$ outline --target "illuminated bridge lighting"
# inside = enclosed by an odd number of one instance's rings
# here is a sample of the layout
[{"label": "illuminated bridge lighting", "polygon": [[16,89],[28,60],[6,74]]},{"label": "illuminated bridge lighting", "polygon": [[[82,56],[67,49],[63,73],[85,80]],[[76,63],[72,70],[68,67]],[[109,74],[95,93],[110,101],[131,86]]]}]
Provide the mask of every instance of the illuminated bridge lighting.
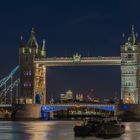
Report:
[{"label": "illuminated bridge lighting", "polygon": [[[65,110],[72,107],[77,107],[77,105],[73,104],[53,104],[55,105],[51,104],[49,105],[44,105],[42,106],[41,111],[46,112],[53,112],[61,110]],[[113,105],[107,104],[109,105],[101,104],[78,104],[78,107],[82,107],[81,108],[85,107],[97,109],[102,110],[113,112],[115,112],[115,105]]]}]

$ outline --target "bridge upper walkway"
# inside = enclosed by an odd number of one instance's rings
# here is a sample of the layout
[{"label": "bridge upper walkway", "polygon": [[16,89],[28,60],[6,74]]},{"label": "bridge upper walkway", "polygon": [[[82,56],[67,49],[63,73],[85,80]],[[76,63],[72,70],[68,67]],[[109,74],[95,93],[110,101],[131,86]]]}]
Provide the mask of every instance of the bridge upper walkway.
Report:
[{"label": "bridge upper walkway", "polygon": [[36,58],[34,61],[34,63],[41,64],[45,64],[47,66],[85,66],[88,65],[86,66],[90,65],[88,66],[97,65],[120,65],[121,63],[121,57],[104,57],[100,56],[96,57],[80,57],[76,56],[78,57],[60,57],[44,58],[38,58],[40,59]]}]

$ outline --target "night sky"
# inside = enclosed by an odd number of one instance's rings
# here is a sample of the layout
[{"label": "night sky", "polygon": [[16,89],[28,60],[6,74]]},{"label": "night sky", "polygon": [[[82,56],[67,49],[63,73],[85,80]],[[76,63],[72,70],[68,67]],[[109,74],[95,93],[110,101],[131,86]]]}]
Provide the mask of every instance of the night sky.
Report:
[{"label": "night sky", "polygon": [[[0,1],[0,78],[6,76],[18,63],[18,49],[21,35],[23,36],[23,40],[27,42],[32,27],[35,27],[36,35],[39,44],[42,44],[42,39],[46,39],[47,47],[47,57],[58,56],[71,56],[78,51],[83,56],[120,56],[120,45],[122,32],[125,32],[127,37],[130,32],[133,23],[137,32],[140,33],[140,0],[62,0],[24,0],[18,1],[14,0],[10,1],[4,1]],[[47,68],[47,95],[48,99],[52,94],[57,100],[60,93],[63,93],[70,89],[75,93],[82,93],[87,92],[93,89],[93,93],[95,97],[110,98],[114,97],[115,92],[117,92],[120,98],[120,66],[98,66],[96,67],[71,67]]]}]

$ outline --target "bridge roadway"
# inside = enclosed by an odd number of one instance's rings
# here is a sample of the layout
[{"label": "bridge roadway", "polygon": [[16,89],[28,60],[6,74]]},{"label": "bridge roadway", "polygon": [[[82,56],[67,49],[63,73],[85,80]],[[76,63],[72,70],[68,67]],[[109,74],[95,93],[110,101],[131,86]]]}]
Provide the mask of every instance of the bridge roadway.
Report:
[{"label": "bridge roadway", "polygon": [[40,59],[36,58],[34,61],[34,63],[39,64],[43,64],[50,67],[53,66],[85,66],[100,65],[120,65],[121,63],[121,57],[105,57],[100,56],[96,57],[86,57],[76,58],[76,59],[72,57],[60,57],[44,58],[38,58]]},{"label": "bridge roadway", "polygon": [[42,110],[47,112],[51,112],[61,110],[67,109],[73,107],[81,108],[85,107],[99,109],[99,110],[103,110],[115,112],[116,110],[115,109],[115,105],[113,104],[94,104],[86,103],[80,104],[76,103],[78,104],[72,103],[70,104],[50,104],[42,105]]},{"label": "bridge roadway", "polygon": [[[114,113],[115,109],[115,105],[113,104],[97,104],[83,103],[82,104],[76,103],[77,104],[73,103],[68,103],[70,104],[48,104],[42,105],[42,109],[46,111],[46,112],[50,112],[54,111],[61,110],[73,107],[78,107],[76,108],[80,107],[78,108],[82,107],[86,107],[98,109],[102,110],[113,111]],[[10,104],[0,104],[0,108],[3,108],[8,107],[8,108],[13,106]]]}]

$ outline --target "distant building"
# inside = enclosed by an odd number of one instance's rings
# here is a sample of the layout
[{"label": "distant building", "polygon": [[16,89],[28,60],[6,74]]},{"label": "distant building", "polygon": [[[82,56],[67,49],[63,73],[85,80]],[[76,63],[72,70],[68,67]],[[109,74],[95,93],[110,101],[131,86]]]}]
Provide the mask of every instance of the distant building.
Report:
[{"label": "distant building", "polygon": [[87,101],[90,102],[94,102],[94,98],[89,95],[87,95]]},{"label": "distant building", "polygon": [[83,101],[83,94],[76,94],[76,100],[79,101]]},{"label": "distant building", "polygon": [[73,100],[73,94],[71,90],[69,90],[65,93],[67,94],[65,95],[67,100]]},{"label": "distant building", "polygon": [[110,101],[110,99],[104,99],[104,101],[103,99],[104,103],[109,103]]},{"label": "distant building", "polygon": [[65,94],[60,94],[60,101],[62,102],[66,100]]},{"label": "distant building", "polygon": [[64,102],[69,101],[73,100],[73,94],[71,90],[69,90],[64,94],[60,94],[60,100],[61,102],[66,101]]},{"label": "distant building", "polygon": [[53,105],[54,101],[53,96],[50,100],[50,104],[51,102]]},{"label": "distant building", "polygon": [[95,100],[94,98],[94,103],[99,103],[100,101],[97,97]]}]

